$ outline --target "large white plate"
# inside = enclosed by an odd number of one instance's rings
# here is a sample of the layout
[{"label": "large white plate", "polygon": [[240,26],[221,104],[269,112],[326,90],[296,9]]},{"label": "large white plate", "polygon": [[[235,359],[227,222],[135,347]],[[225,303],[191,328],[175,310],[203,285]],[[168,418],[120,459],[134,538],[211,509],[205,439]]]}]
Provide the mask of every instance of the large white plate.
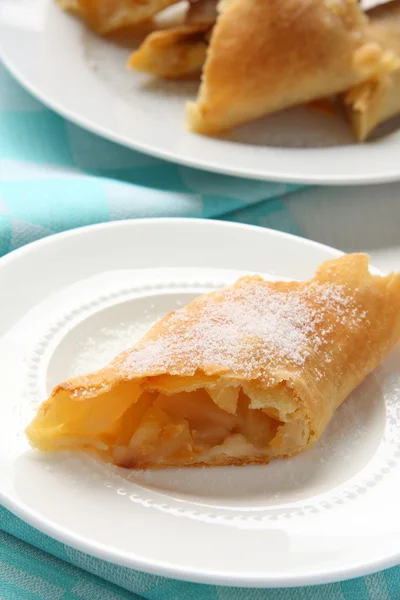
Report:
[{"label": "large white plate", "polygon": [[195,96],[197,83],[168,83],[150,80],[147,76],[130,71],[125,67],[130,50],[114,46],[90,34],[77,20],[63,13],[52,0],[0,0],[0,56],[18,80],[50,107],[82,126],[115,141],[144,152],[183,164],[224,173],[259,179],[334,184],[389,181],[400,179],[400,130],[392,127],[374,140],[362,145],[355,143],[344,120],[323,115],[299,108],[275,115],[237,130],[230,139],[218,140],[190,134],[183,127],[185,101]]},{"label": "large white plate", "polygon": [[232,281],[243,272],[259,272],[271,277],[306,278],[322,260],[340,255],[338,251],[296,237],[259,228],[215,222],[161,219],[106,224],[77,230],[47,238],[15,252],[0,261],[1,310],[0,315],[0,490],[4,505],[31,524],[72,547],[116,563],[159,574],[201,582],[249,586],[287,586],[326,582],[360,575],[395,564],[400,559],[399,488],[399,402],[400,377],[398,349],[342,405],[320,442],[304,455],[263,466],[173,470],[146,473],[130,472],[105,466],[83,456],[63,454],[53,458],[30,450],[23,431],[38,405],[55,383],[73,374],[105,365],[117,352],[130,345],[155,319],[199,294]]}]

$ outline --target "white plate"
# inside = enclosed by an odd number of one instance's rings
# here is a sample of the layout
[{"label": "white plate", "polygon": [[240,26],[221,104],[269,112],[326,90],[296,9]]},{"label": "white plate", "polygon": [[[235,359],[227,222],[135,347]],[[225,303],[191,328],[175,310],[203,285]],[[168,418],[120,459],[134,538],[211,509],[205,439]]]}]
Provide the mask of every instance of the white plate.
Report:
[{"label": "white plate", "polygon": [[153,155],[187,165],[229,174],[260,179],[314,183],[350,184],[364,182],[381,182],[400,179],[400,122],[386,134],[362,145],[355,143],[344,121],[299,108],[278,114],[238,129],[229,140],[211,139],[186,132],[183,127],[185,101],[196,94],[197,83],[168,83],[150,80],[147,76],[127,70],[126,62],[130,50],[115,46],[90,34],[82,24],[59,9],[52,0],[0,0],[0,56],[17,79],[46,104],[77,124],[117,142]]},{"label": "white plate", "polygon": [[74,548],[116,563],[153,573],[200,582],[248,586],[294,586],[340,580],[394,565],[400,559],[399,490],[399,392],[400,386],[399,351],[395,351],[339,410],[319,443],[310,451],[290,460],[278,460],[267,466],[172,470],[141,473],[110,468],[81,455],[62,454],[52,458],[30,449],[22,431],[54,384],[73,374],[102,366],[119,351],[128,346],[157,318],[202,292],[231,282],[242,272],[259,272],[271,277],[305,278],[311,275],[322,260],[340,255],[336,250],[285,234],[248,226],[196,220],[156,219],[104,224],[49,237],[12,253],[0,261],[0,284],[2,308],[0,312],[0,488],[4,505],[34,526]]}]

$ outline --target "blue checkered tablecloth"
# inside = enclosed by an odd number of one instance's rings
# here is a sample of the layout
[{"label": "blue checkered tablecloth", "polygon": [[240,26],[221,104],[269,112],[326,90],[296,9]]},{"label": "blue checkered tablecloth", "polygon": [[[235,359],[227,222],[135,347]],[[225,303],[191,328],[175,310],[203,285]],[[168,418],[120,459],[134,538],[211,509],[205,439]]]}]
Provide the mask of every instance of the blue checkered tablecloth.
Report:
[{"label": "blue checkered tablecloth", "polygon": [[[67,229],[110,220],[157,216],[181,216],[201,218],[217,218],[256,224],[316,238],[349,250],[376,246],[374,234],[383,225],[367,190],[362,198],[364,215],[369,210],[361,229],[357,215],[361,213],[359,199],[342,203],[338,200],[333,214],[328,189],[315,195],[315,191],[299,191],[299,186],[236,179],[169,164],[123,148],[86,132],[50,111],[24,91],[0,64],[0,256],[36,239]],[[244,590],[179,582],[122,568],[91,557],[53,540],[29,526],[0,506],[0,600],[187,600],[400,600],[400,567],[351,581],[308,588],[284,590]],[[394,246],[400,220],[399,186],[393,185],[387,191],[380,208],[386,206],[392,213],[385,223],[386,239]],[[335,219],[340,219],[334,240]],[[369,222],[374,222],[374,228],[369,231]]]}]

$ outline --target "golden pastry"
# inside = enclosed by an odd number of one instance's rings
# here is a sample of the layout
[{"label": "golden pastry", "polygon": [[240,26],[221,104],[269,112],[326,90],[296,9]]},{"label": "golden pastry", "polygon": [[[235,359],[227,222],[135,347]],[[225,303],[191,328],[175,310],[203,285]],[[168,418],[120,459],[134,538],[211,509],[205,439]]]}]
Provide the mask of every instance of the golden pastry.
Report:
[{"label": "golden pastry", "polygon": [[121,28],[129,26],[143,23],[167,7],[178,2],[180,0],[56,0],[63,9],[77,14],[82,18],[86,20],[90,27],[100,34],[106,34]]},{"label": "golden pastry", "polygon": [[184,22],[181,26],[154,32],[147,36],[139,49],[131,55],[128,64],[133,69],[148,73],[154,76],[169,79],[198,76],[200,75],[206,58],[206,54],[209,41],[209,36],[216,19],[216,0],[200,0],[190,3]]},{"label": "golden pastry", "polygon": [[381,71],[382,50],[377,42],[369,42],[367,32],[368,21],[355,0],[221,0],[218,5],[219,15],[213,30],[203,71],[202,82],[196,102],[187,104],[187,118],[189,129],[195,132],[212,135],[221,133],[243,123],[285,108],[340,93],[365,80],[373,74]]},{"label": "golden pastry", "polygon": [[128,64],[131,68],[159,77],[167,79],[175,79],[200,75],[205,60],[208,44],[207,35],[210,30],[209,24],[199,24],[185,25],[176,28],[157,31],[148,35],[138,50],[131,55]]},{"label": "golden pastry", "polygon": [[373,130],[380,124],[400,113],[400,0],[394,0],[386,4],[379,6],[369,11],[370,23],[368,28],[370,36],[386,49],[386,67],[383,73],[368,80],[348,91],[344,98],[344,105],[355,135],[359,141],[364,141]]},{"label": "golden pastry", "polygon": [[122,353],[103,369],[58,385],[40,408],[26,432],[32,445],[41,450],[75,449],[98,452],[105,460],[127,468],[157,468],[173,466],[236,465],[269,462],[270,458],[291,456],[307,449],[318,440],[338,407],[350,393],[379,363],[400,338],[400,274],[377,276],[369,274],[367,255],[354,254],[324,262],[310,281],[270,282],[256,276],[242,277],[233,286],[200,297],[184,308],[166,315],[132,348]]},{"label": "golden pastry", "polygon": [[217,18],[217,10],[218,0],[189,0],[189,7],[186,15],[185,22],[187,24],[193,24],[206,23],[210,25],[210,26],[214,25]]}]

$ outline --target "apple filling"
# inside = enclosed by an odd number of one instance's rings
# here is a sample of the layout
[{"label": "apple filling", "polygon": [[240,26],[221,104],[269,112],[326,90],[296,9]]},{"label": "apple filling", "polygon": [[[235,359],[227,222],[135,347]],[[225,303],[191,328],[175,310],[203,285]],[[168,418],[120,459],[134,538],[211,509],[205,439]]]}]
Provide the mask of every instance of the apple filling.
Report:
[{"label": "apple filling", "polygon": [[145,391],[135,403],[130,406],[120,419],[109,441],[113,462],[121,467],[132,468],[155,466],[187,465],[213,461],[213,457],[226,455],[226,462],[244,457],[274,456],[274,446],[287,438],[287,426],[292,427],[293,423],[283,423],[279,410],[274,406],[259,408],[251,408],[252,402],[240,387],[229,387],[221,390],[217,388],[183,391],[172,394],[156,391]]},{"label": "apple filling", "polygon": [[30,436],[33,443],[42,450],[79,448],[100,454],[105,460],[126,468],[149,468],[209,464],[242,464],[254,462],[268,462],[270,457],[292,455],[307,442],[309,435],[308,427],[292,388],[284,383],[266,389],[253,382],[239,386],[235,380],[227,381],[200,372],[188,377],[166,375],[147,378],[139,382],[127,380],[99,394],[96,387],[85,389],[84,396],[64,390],[58,394],[55,402],[48,401],[43,404],[37,417],[41,427],[32,427]]}]

